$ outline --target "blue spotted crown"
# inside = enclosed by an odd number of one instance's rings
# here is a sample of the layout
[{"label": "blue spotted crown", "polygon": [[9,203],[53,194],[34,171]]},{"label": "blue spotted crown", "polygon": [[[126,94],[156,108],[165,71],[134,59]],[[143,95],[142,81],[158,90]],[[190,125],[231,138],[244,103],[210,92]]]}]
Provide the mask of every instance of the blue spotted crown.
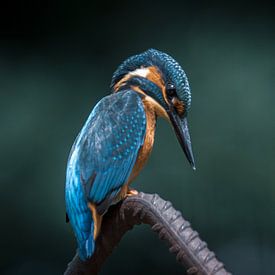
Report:
[{"label": "blue spotted crown", "polygon": [[191,93],[189,83],[186,75],[184,71],[178,63],[169,55],[163,52],[154,49],[150,49],[140,54],[136,55],[129,58],[122,63],[114,73],[112,78],[111,87],[112,87],[121,79],[130,72],[142,67],[156,66],[161,72],[165,83],[171,83],[176,87],[178,98],[185,103],[186,108],[187,112],[191,106]]}]

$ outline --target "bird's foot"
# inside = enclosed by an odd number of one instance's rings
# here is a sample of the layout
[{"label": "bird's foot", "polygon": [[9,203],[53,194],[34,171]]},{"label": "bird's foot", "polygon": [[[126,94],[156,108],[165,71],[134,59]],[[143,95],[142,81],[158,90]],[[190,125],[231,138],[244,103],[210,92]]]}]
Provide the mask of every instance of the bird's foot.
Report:
[{"label": "bird's foot", "polygon": [[134,196],[138,195],[138,191],[134,189],[129,189],[126,195],[127,197]]}]

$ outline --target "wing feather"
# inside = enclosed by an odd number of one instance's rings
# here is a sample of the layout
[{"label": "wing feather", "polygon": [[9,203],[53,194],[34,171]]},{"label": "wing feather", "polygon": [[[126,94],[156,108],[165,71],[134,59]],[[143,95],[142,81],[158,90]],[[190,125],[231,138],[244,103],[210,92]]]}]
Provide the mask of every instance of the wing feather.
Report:
[{"label": "wing feather", "polygon": [[[92,202],[98,204],[102,201],[114,190],[119,189],[127,182],[137,158],[139,149],[143,145],[146,127],[146,117],[142,101],[140,97],[136,92],[129,90],[130,91],[117,93],[104,98],[96,107],[82,131],[77,142],[79,150],[79,160],[78,158],[79,169],[84,179],[87,199]],[[89,179],[95,173],[96,175],[93,184],[89,187]]]}]

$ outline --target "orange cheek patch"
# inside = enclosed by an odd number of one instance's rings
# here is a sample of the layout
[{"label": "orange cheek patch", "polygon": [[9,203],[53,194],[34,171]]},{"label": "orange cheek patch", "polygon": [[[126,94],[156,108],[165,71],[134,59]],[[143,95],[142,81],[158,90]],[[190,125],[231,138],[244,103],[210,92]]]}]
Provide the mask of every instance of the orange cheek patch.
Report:
[{"label": "orange cheek patch", "polygon": [[147,75],[147,79],[148,79],[153,82],[158,86],[159,86],[162,92],[163,97],[167,104],[169,104],[168,99],[166,93],[165,84],[162,77],[160,72],[159,71],[155,66],[150,66],[152,67],[148,67],[150,73]]},{"label": "orange cheek patch", "polygon": [[146,78],[154,83],[158,86],[163,90],[165,86],[164,83],[164,82],[160,73],[158,69],[154,66],[149,66],[151,67],[148,67],[149,72]]},{"label": "orange cheek patch", "polygon": [[120,81],[116,83],[114,87],[114,91],[117,92],[121,86],[125,84],[132,76],[132,75],[127,74],[127,75],[123,77]]},{"label": "orange cheek patch", "polygon": [[174,106],[174,107],[178,113],[179,115],[183,115],[185,110],[184,105],[179,99],[175,98],[174,99],[173,97],[172,102]]}]

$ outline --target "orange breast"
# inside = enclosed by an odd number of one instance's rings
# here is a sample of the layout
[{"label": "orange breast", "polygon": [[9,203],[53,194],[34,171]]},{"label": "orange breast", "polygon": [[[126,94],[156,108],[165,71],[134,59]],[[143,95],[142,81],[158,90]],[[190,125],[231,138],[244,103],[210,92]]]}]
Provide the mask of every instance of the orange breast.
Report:
[{"label": "orange breast", "polygon": [[156,113],[154,109],[154,107],[151,102],[146,100],[146,99],[147,98],[143,99],[144,108],[145,108],[147,124],[146,125],[146,132],[143,146],[140,148],[137,159],[132,172],[129,179],[128,184],[139,174],[141,170],[144,166],[150,155],[154,143],[154,139],[156,124]]}]

